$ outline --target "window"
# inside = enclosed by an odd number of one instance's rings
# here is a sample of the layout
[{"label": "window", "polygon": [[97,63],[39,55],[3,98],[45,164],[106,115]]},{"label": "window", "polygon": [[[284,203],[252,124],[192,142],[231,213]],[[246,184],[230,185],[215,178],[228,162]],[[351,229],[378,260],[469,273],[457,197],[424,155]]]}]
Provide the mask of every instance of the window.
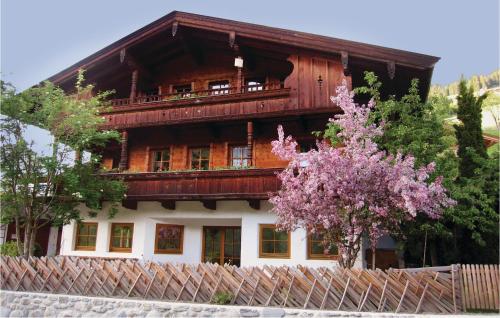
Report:
[{"label": "window", "polygon": [[210,149],[207,147],[202,147],[200,148],[191,148],[190,151],[190,165],[191,169],[200,170],[208,170],[209,168],[209,159]]},{"label": "window", "polygon": [[86,250],[95,251],[97,231],[98,223],[83,222],[81,223],[77,223],[77,232],[76,237],[75,250]]},{"label": "window", "polygon": [[338,249],[336,246],[332,246],[327,250],[324,246],[321,233],[313,233],[315,234],[309,233],[307,240],[308,240],[307,245],[307,253],[308,259],[330,259],[338,257]]},{"label": "window", "polygon": [[183,239],[184,225],[156,224],[155,247],[155,253],[160,254],[182,254],[183,250]]},{"label": "window", "polygon": [[190,97],[191,95],[192,87],[191,89],[191,84],[187,84],[185,85],[181,85],[173,86],[173,92],[176,93],[180,93],[178,94],[182,97]]},{"label": "window", "polygon": [[265,81],[263,79],[259,78],[252,78],[254,79],[249,79],[245,80],[246,91],[249,92],[257,91],[261,91],[264,89],[264,85]]},{"label": "window", "polygon": [[260,229],[259,257],[264,258],[290,258],[290,233],[285,232],[281,231],[276,231],[276,226],[273,224],[260,224]]},{"label": "window", "polygon": [[202,261],[221,264],[228,264],[240,266],[241,244],[241,227],[223,226],[203,226],[202,257]]},{"label": "window", "polygon": [[115,252],[131,252],[132,246],[133,233],[134,223],[112,223],[111,232],[110,251]]},{"label": "window", "polygon": [[230,166],[233,167],[238,167],[242,168],[247,167],[250,165],[250,152],[247,146],[232,146],[230,149]]},{"label": "window", "polygon": [[167,149],[165,150],[161,150],[153,151],[152,153],[152,157],[151,170],[154,172],[164,171],[168,171],[169,169],[170,157],[170,151],[171,150]]},{"label": "window", "polygon": [[210,82],[209,85],[209,90],[212,90],[211,95],[229,94],[229,90],[230,84],[229,86],[229,81],[225,80],[226,81],[218,81]]}]

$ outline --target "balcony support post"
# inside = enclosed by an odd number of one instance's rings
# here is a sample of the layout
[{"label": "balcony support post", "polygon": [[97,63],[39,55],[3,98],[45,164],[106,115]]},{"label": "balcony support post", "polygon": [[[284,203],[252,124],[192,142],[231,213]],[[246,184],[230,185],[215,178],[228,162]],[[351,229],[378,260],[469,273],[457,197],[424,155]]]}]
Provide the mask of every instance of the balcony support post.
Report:
[{"label": "balcony support post", "polygon": [[239,67],[237,67],[237,80],[236,84],[237,93],[242,93],[242,69]]},{"label": "balcony support post", "polygon": [[137,93],[137,88],[138,74],[138,70],[136,69],[132,71],[131,85],[130,94],[130,101],[131,105],[133,103]]},{"label": "balcony support post", "polygon": [[128,167],[128,133],[125,129],[121,134],[121,149],[119,166],[119,170],[122,171],[126,170]]},{"label": "balcony support post", "polygon": [[253,131],[253,123],[252,121],[248,121],[247,124],[247,144],[248,158],[249,162],[248,164],[249,166],[253,166],[253,136],[254,132]]}]

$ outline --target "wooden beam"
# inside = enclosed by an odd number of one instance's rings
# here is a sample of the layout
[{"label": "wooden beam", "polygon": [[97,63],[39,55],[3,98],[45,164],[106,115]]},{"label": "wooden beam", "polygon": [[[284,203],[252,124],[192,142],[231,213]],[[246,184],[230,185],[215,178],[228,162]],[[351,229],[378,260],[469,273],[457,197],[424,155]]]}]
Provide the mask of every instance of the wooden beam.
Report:
[{"label": "wooden beam", "polygon": [[212,210],[216,210],[216,200],[203,200],[201,201],[203,205],[206,209]]},{"label": "wooden beam", "polygon": [[176,201],[174,200],[164,200],[160,201],[162,207],[168,210],[175,210],[176,206]]},{"label": "wooden beam", "polygon": [[234,31],[230,31],[229,34],[229,45],[232,49],[234,47],[236,34]]},{"label": "wooden beam", "polygon": [[174,23],[173,21],[172,28],[172,37],[175,37],[177,33],[179,24],[176,20]]},{"label": "wooden beam", "polygon": [[343,68],[344,75],[346,76],[350,75],[349,62],[349,56],[347,52],[345,51],[341,51],[341,61]]},{"label": "wooden beam", "polygon": [[393,80],[395,77],[396,68],[395,63],[394,61],[391,61],[387,63],[387,67],[388,75],[391,80]]},{"label": "wooden beam", "polygon": [[137,210],[138,205],[138,201],[134,200],[122,200],[122,206],[128,209],[135,210]]},{"label": "wooden beam", "polygon": [[130,102],[134,104],[134,100],[137,94],[137,89],[138,75],[138,70],[136,69],[132,71],[131,83],[130,94]]},{"label": "wooden beam", "polygon": [[260,210],[260,200],[247,200],[248,203],[251,208],[256,210]]}]

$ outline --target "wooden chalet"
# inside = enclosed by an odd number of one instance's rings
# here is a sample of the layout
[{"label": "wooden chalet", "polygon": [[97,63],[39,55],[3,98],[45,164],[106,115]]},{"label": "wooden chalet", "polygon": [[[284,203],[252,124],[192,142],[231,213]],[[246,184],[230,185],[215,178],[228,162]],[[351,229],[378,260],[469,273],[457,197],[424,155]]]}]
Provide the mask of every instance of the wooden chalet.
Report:
[{"label": "wooden chalet", "polygon": [[283,124],[286,133],[296,137],[303,152],[316,144],[311,131],[322,130],[330,117],[339,110],[329,99],[344,80],[351,88],[364,84],[364,71],[374,71],[383,83],[382,95],[404,95],[413,77],[419,79],[422,98],[426,98],[437,57],[312,34],[174,11],[82,60],[48,79],[69,92],[74,88],[77,70],[86,69],[86,80],[95,84],[96,91],[115,90],[110,111],[104,114],[106,121],[105,127],[121,131],[121,143],[111,144],[102,151],[102,165],[109,177],[123,177],[129,187],[122,209],[113,220],[103,215],[64,227],[60,253],[67,255],[130,257],[163,261],[232,263],[238,265],[281,264],[288,263],[321,266],[335,258],[335,249],[324,255],[319,239],[299,230],[292,233],[274,232],[275,216],[269,212],[268,193],[278,190],[279,184],[275,174],[288,164],[277,159],[271,152],[271,141],[277,138],[277,124]]}]

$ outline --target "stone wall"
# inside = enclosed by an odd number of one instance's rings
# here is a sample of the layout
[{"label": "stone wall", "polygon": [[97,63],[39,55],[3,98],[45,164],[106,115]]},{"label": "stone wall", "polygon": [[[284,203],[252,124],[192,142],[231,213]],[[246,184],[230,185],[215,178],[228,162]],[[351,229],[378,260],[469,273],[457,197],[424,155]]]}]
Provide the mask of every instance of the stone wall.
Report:
[{"label": "stone wall", "polygon": [[350,312],[309,310],[255,307],[211,305],[205,304],[183,303],[106,298],[88,297],[72,295],[61,295],[38,293],[0,291],[0,317],[310,317],[314,318],[319,317],[428,317],[424,315]]}]

